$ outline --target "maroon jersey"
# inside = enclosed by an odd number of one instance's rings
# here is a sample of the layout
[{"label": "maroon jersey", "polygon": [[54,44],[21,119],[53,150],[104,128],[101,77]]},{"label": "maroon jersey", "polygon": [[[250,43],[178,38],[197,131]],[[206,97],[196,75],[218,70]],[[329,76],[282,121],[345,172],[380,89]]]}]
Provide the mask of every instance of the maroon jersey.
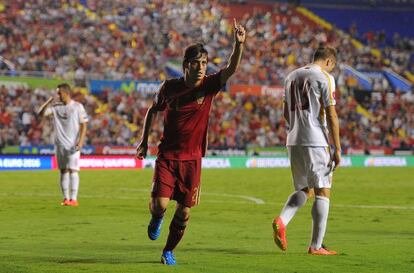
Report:
[{"label": "maroon jersey", "polygon": [[164,129],[159,148],[158,157],[173,160],[192,160],[200,158],[205,155],[207,143],[207,133],[210,109],[214,97],[222,87],[220,83],[220,75],[221,71],[205,77],[200,86],[191,89],[185,86],[183,78],[166,80],[161,87],[157,94],[153,104],[153,108],[158,111],[164,111]]}]

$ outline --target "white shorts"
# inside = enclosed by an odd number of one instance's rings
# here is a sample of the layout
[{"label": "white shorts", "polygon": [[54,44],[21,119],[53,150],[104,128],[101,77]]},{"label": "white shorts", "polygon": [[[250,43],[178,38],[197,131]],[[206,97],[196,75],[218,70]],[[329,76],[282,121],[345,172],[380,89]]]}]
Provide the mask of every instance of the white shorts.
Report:
[{"label": "white shorts", "polygon": [[332,174],[333,174],[329,165],[330,161],[330,156],[328,147],[319,147],[297,146],[288,146],[288,151],[293,179],[294,186],[296,190],[301,190],[305,188],[331,188],[332,182]]},{"label": "white shorts", "polygon": [[73,149],[69,150],[62,146],[56,146],[56,153],[57,161],[59,169],[69,169],[79,171],[80,167],[79,165],[80,157],[80,151],[76,151]]}]

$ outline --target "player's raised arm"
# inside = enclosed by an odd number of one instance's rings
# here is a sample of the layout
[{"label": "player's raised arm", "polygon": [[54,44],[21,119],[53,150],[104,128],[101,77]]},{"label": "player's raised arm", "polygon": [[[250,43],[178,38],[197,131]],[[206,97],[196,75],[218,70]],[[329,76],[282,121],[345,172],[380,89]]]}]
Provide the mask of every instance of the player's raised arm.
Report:
[{"label": "player's raised arm", "polygon": [[220,80],[222,85],[226,83],[229,78],[234,74],[238,67],[239,66],[243,50],[243,46],[245,41],[246,36],[246,32],[243,26],[239,25],[236,20],[237,19],[234,19],[233,24],[234,39],[235,41],[233,47],[233,51],[229,59],[227,66],[222,71]]},{"label": "player's raised arm", "polygon": [[51,97],[41,106],[40,107],[37,112],[38,117],[43,117],[46,109],[52,102],[54,99],[55,98]]}]

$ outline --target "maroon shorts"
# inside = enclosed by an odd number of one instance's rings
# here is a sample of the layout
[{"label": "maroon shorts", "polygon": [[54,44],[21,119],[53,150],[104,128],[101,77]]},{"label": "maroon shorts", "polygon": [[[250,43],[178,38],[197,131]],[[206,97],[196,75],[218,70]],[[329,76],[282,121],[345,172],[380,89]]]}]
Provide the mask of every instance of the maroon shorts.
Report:
[{"label": "maroon shorts", "polygon": [[156,159],[151,197],[166,197],[175,200],[180,204],[189,207],[196,206],[199,202],[200,187],[201,165],[202,159],[179,161],[181,160]]}]

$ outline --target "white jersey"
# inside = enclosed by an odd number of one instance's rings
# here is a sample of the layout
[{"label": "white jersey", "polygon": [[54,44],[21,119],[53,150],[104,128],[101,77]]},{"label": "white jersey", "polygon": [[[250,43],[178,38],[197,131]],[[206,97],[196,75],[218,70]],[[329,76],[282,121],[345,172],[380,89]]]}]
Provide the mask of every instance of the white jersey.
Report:
[{"label": "white jersey", "polygon": [[324,132],[326,129],[326,121],[325,108],[336,104],[335,97],[335,82],[333,77],[319,66],[314,64],[311,64],[292,71],[287,77],[285,83],[285,101],[289,110],[289,129],[287,139],[287,146],[293,146],[297,145],[304,146],[324,147],[329,146],[327,136]]},{"label": "white jersey", "polygon": [[56,135],[55,140],[55,144],[58,146],[63,146],[65,149],[70,150],[74,149],[77,143],[79,136],[80,128],[80,124],[88,121],[87,115],[85,110],[82,104],[73,100],[66,105],[62,103],[58,104],[48,107],[45,111],[45,115],[53,115],[55,131]]}]

